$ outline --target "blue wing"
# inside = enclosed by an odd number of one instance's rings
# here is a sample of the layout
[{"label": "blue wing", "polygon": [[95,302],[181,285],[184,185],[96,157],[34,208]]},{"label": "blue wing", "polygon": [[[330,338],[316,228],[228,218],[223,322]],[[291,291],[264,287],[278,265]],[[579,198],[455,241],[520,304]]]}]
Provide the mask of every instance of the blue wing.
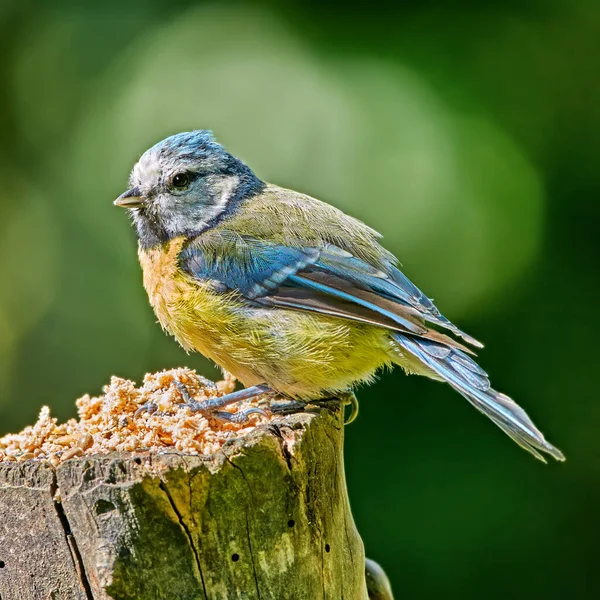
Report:
[{"label": "blue wing", "polygon": [[270,246],[252,239],[244,239],[239,243],[231,246],[232,251],[222,256],[212,254],[196,244],[191,244],[184,248],[179,258],[182,269],[189,274],[200,279],[206,278],[218,281],[229,289],[237,291],[245,297],[252,300],[259,298],[273,292],[290,276],[318,260],[319,250],[314,248],[299,248],[287,246]]},{"label": "blue wing", "polygon": [[393,301],[400,302],[412,307],[420,313],[424,320],[451,331],[472,345],[482,347],[481,343],[460,330],[440,313],[431,300],[420,290],[394,265],[387,263],[385,271],[373,267],[361,260],[349,254],[329,245],[322,253],[317,265],[325,270],[350,281],[359,286],[363,286]]},{"label": "blue wing", "polygon": [[217,253],[195,243],[189,244],[180,254],[180,265],[185,272],[196,278],[216,280],[228,289],[236,291],[249,300],[260,304],[316,312],[375,324],[380,326],[423,336],[431,331],[424,323],[427,322],[450,330],[475,345],[481,345],[462,332],[440,314],[432,302],[394,266],[386,263],[384,271],[329,243],[319,248],[268,244],[260,240],[236,235],[228,247],[229,251]]}]

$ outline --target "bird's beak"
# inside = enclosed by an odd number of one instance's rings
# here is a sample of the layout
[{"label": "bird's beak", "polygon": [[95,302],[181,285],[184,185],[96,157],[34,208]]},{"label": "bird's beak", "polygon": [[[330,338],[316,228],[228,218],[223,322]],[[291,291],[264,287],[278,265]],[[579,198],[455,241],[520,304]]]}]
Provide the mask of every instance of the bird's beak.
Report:
[{"label": "bird's beak", "polygon": [[139,208],[145,204],[145,199],[142,194],[141,190],[137,186],[128,190],[122,194],[114,201],[114,205],[119,207],[132,209],[133,208]]}]

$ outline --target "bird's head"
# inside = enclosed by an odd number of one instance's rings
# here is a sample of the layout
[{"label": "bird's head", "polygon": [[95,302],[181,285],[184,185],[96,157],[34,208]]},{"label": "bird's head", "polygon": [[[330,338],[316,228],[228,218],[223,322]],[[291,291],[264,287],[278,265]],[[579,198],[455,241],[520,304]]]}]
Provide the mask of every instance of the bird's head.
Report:
[{"label": "bird's head", "polygon": [[162,244],[176,237],[196,235],[233,211],[243,200],[260,192],[265,186],[244,163],[230,154],[217,142],[209,131],[200,130],[173,135],[160,142],[145,152],[134,167],[130,177],[130,188],[115,200],[114,205],[129,209],[142,246],[147,248]]}]

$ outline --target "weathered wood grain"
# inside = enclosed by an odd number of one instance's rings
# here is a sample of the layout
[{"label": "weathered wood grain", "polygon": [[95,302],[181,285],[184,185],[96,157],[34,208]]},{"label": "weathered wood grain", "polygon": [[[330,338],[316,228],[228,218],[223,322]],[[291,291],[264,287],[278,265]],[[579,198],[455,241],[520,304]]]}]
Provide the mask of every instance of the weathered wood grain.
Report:
[{"label": "weathered wood grain", "polygon": [[85,600],[90,597],[80,576],[80,557],[60,506],[53,500],[56,489],[56,475],[50,466],[30,461],[22,464],[12,463],[0,463],[0,600],[61,599]]},{"label": "weathered wood grain", "polygon": [[342,452],[343,434],[341,411],[322,410],[278,419],[242,439],[236,439],[213,457],[152,453],[97,455],[68,460],[55,470],[38,462],[0,463],[0,600],[81,600],[163,600],[302,599],[367,600],[364,547],[354,524],[347,496]]}]

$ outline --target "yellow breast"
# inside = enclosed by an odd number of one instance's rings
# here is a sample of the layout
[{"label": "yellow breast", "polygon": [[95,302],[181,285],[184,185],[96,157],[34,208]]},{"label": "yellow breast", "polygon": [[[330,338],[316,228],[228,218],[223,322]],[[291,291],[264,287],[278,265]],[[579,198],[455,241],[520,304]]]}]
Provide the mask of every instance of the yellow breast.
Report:
[{"label": "yellow breast", "polygon": [[192,280],[178,268],[178,256],[185,241],[184,238],[175,238],[163,246],[147,250],[139,249],[139,257],[143,272],[143,282],[151,304],[162,327],[176,338],[187,351],[196,350],[214,360],[213,348],[231,324],[233,316],[230,303],[226,302],[227,296],[215,293],[211,283]]},{"label": "yellow breast", "polygon": [[177,270],[177,258],[184,242],[183,237],[169,242],[164,246],[147,250],[140,248],[138,253],[143,272],[143,282],[151,304],[163,328],[169,329],[169,313],[168,306],[175,296],[182,292],[176,277]]}]

